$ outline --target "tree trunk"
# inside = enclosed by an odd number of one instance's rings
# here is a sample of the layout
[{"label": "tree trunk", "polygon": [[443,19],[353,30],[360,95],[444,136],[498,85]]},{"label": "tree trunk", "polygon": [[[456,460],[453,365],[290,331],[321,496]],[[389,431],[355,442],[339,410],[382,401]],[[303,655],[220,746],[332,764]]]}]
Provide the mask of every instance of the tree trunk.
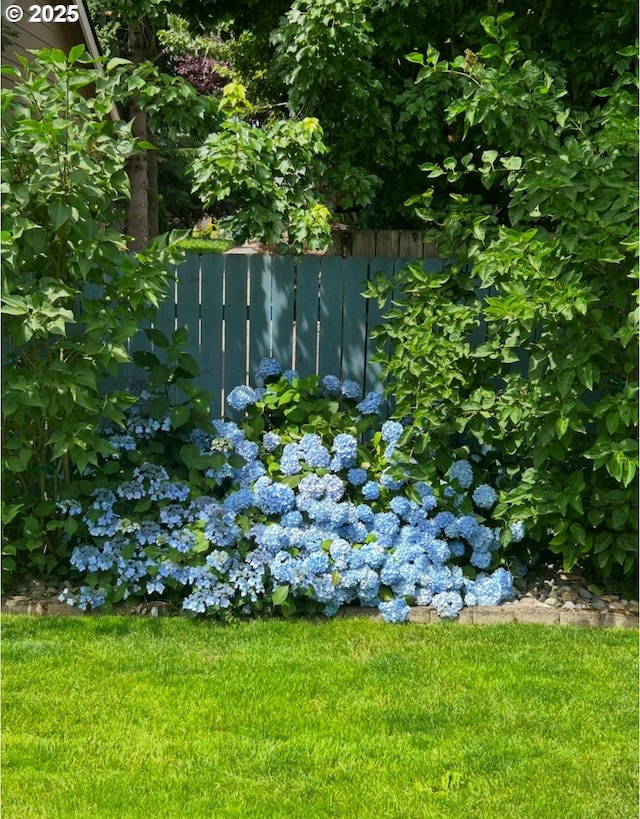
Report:
[{"label": "tree trunk", "polygon": [[[158,235],[160,231],[159,224],[158,174],[158,157],[157,150],[147,151],[148,157],[148,223],[149,239]],[[148,134],[148,141],[152,144],[156,145],[153,133],[149,129]]]},{"label": "tree trunk", "polygon": [[[132,239],[130,250],[141,250],[147,246],[149,239],[149,195],[148,172],[148,152],[144,151],[128,159],[127,168],[130,182],[131,194],[127,216],[127,233]],[[143,26],[142,16],[129,29],[129,49],[131,61],[137,66],[145,60]],[[129,119],[133,121],[132,134],[140,140],[148,140],[147,114],[140,108],[138,96],[131,100],[128,113]]]}]

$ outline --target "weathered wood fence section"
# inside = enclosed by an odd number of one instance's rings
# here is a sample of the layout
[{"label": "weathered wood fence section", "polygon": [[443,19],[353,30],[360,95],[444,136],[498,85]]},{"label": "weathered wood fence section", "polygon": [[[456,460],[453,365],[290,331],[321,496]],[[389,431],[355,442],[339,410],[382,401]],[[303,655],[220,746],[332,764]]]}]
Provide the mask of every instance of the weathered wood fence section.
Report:
[{"label": "weathered wood fence section", "polygon": [[[363,393],[380,387],[379,368],[370,362],[375,348],[369,338],[371,330],[380,323],[380,312],[375,301],[361,296],[367,281],[381,272],[389,276],[413,259],[316,256],[293,257],[261,255],[205,255],[201,257],[193,254],[177,267],[168,297],[161,305],[156,327],[168,335],[179,326],[187,326],[189,333],[188,350],[200,364],[200,386],[212,394],[212,412],[216,418],[225,412],[224,398],[236,384],[254,384],[254,373],[262,357],[276,357],[284,369],[295,369],[301,376],[333,374],[343,379],[351,379],[362,385]],[[118,381],[121,388],[145,376],[133,364],[122,368]],[[141,332],[132,340],[131,350],[154,350]],[[443,261],[426,258],[423,263],[426,270],[441,270]]]},{"label": "weathered wood fence section", "polygon": [[401,259],[436,258],[437,254],[435,244],[424,241],[423,232],[415,230],[369,230],[355,229],[345,226],[341,228],[332,230],[332,244],[327,253],[345,257],[357,256],[368,259],[379,258]]}]

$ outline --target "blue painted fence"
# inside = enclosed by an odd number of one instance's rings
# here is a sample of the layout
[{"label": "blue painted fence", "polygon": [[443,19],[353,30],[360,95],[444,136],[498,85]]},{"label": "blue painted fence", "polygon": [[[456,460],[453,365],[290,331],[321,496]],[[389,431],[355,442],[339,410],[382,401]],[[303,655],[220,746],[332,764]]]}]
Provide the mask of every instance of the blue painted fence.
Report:
[{"label": "blue painted fence", "polygon": [[[369,337],[371,329],[380,323],[380,312],[375,301],[361,296],[367,282],[380,271],[389,276],[413,260],[309,255],[301,258],[261,255],[191,255],[171,273],[176,275],[166,299],[161,305],[156,327],[168,335],[180,325],[189,329],[188,350],[200,363],[200,386],[212,394],[212,413],[216,418],[225,412],[224,398],[237,384],[254,384],[254,372],[263,357],[276,357],[284,369],[296,369],[301,376],[333,374],[362,384],[363,393],[381,387],[378,367],[370,362],[375,350]],[[117,386],[124,387],[145,376],[134,364],[121,368]],[[131,341],[131,351],[154,349],[141,332]],[[424,259],[423,263],[426,270],[439,271],[444,263],[437,259]]]}]

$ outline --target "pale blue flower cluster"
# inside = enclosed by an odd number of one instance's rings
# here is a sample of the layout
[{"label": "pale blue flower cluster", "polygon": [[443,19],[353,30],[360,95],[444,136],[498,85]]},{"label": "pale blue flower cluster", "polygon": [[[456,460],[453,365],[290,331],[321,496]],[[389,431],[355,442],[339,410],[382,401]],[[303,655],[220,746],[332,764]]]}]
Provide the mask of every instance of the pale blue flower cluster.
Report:
[{"label": "pale blue flower cluster", "polygon": [[244,411],[248,405],[255,404],[259,399],[259,394],[250,387],[242,385],[234,388],[227,397],[227,402],[231,408],[237,411]]},{"label": "pale blue flower cluster", "polygon": [[473,501],[478,507],[488,509],[495,504],[497,497],[495,490],[487,484],[482,484],[476,488],[472,495]]},{"label": "pale blue flower cluster", "polygon": [[471,485],[473,481],[473,475],[471,465],[466,461],[462,460],[456,462],[449,471],[449,476],[451,480],[456,480],[463,489],[468,489]]},{"label": "pale blue flower cluster", "polygon": [[265,380],[271,377],[278,377],[281,373],[281,369],[280,364],[277,359],[271,358],[264,358],[260,363],[255,373],[256,378],[264,381]]},{"label": "pale blue flower cluster", "polygon": [[369,392],[361,402],[357,404],[356,409],[363,415],[374,414],[378,412],[380,407],[382,397],[380,393],[376,392]]},{"label": "pale blue flower cluster", "polygon": [[[215,487],[210,496],[197,493],[188,483],[171,478],[165,468],[144,460],[114,489],[96,489],[81,519],[93,540],[75,548],[71,562],[79,572],[105,577],[102,588],[83,587],[73,598],[78,605],[95,607],[107,599],[107,588],[115,589],[120,597],[158,595],[177,589],[184,610],[193,613],[254,612],[272,599],[311,600],[329,616],[348,603],[378,607],[385,621],[405,622],[412,605],[432,605],[442,618],[455,618],[463,605],[495,605],[513,596],[512,575],[502,568],[491,572],[500,542],[500,532],[467,514],[440,508],[439,495],[425,481],[413,482],[393,455],[405,428],[396,421],[384,421],[380,436],[386,447],[380,461],[367,454],[367,444],[346,431],[324,436],[311,432],[268,431],[252,442],[238,422],[217,420],[212,434],[196,429],[183,439],[204,455],[216,453],[216,465],[203,472]],[[456,494],[472,488],[473,474],[468,461],[458,461],[448,473]],[[260,399],[260,392],[242,385],[228,395],[229,404],[239,413]],[[323,381],[325,391],[354,399],[358,387],[328,375]],[[484,483],[472,492],[473,502],[482,509],[495,504],[496,492]],[[275,359],[263,359],[256,375],[263,379],[279,376],[280,368]],[[354,412],[377,412],[378,403],[370,393]],[[524,538],[523,523],[510,526],[513,540]],[[479,570],[473,581],[463,575],[463,564]],[[77,504],[69,502],[60,507],[69,514],[78,514]],[[137,415],[143,441],[151,428]]]}]

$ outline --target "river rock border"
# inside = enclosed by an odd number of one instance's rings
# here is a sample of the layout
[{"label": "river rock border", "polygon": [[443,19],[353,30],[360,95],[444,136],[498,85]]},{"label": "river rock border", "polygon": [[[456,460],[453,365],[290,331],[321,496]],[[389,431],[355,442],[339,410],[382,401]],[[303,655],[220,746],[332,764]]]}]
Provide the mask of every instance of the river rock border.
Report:
[{"label": "river rock border", "polygon": [[[588,583],[580,576],[545,567],[539,573],[515,582],[516,592],[515,599],[498,606],[464,607],[455,620],[461,624],[488,625],[513,623],[618,628],[639,628],[638,601],[623,598],[614,594],[606,594],[598,587]],[[60,589],[71,585],[54,586],[35,580],[20,589],[18,594],[2,598],[1,609],[6,613],[48,616],[72,615],[87,616],[85,613],[57,599]],[[122,604],[114,607],[113,614],[155,616],[172,613],[171,605],[157,601],[133,606]],[[432,607],[412,607],[409,618],[410,623],[433,624],[444,622]],[[363,617],[376,621],[382,620],[378,609],[348,606],[339,610],[337,617]]]}]

